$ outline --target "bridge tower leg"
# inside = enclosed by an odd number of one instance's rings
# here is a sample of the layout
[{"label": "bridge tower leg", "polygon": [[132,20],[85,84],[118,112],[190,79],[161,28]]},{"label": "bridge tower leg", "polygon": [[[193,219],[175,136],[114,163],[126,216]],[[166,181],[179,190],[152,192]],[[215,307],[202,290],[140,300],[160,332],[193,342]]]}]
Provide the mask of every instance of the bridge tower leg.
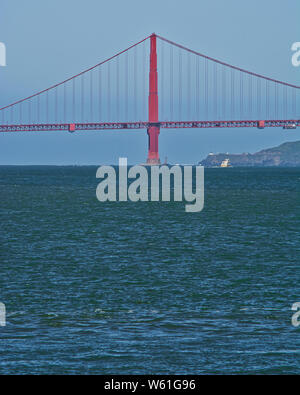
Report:
[{"label": "bridge tower leg", "polygon": [[156,165],[160,164],[159,154],[158,149],[158,140],[160,129],[158,122],[158,84],[157,61],[156,36],[154,33],[150,37],[150,61],[149,84],[149,96],[148,109],[149,123],[152,124],[147,130],[148,136],[148,152],[147,165]]}]

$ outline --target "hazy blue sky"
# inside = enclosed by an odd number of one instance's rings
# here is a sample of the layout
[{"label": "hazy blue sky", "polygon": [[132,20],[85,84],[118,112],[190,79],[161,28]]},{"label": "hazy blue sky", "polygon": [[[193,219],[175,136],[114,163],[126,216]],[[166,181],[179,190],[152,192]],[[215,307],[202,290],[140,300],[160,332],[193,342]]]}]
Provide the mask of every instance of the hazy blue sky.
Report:
[{"label": "hazy blue sky", "polygon": [[[300,40],[300,1],[294,0],[142,0],[0,0],[0,41],[5,43],[7,48],[7,67],[0,67],[0,106],[47,87],[105,59],[120,50],[154,32],[208,55],[247,69],[295,84],[300,83],[300,67],[296,68],[291,65],[291,44]],[[129,131],[125,133],[115,132],[62,133],[0,134],[0,164],[89,164],[116,163],[119,156],[127,156],[130,163],[143,162],[147,154],[147,131]],[[196,163],[210,152],[251,152],[285,142],[299,139],[299,131],[287,133],[280,129],[260,130],[194,130],[160,131],[160,153],[162,160],[167,155],[170,162]]]}]

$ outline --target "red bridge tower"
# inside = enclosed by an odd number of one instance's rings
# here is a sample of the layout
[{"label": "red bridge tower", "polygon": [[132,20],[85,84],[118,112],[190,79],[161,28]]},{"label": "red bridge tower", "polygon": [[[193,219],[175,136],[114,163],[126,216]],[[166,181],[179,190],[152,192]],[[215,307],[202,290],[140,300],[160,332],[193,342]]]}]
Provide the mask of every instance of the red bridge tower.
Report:
[{"label": "red bridge tower", "polygon": [[149,85],[149,98],[148,107],[149,119],[149,123],[152,124],[147,130],[148,136],[148,153],[147,164],[152,165],[156,165],[160,164],[158,149],[158,137],[160,132],[160,128],[158,118],[158,84],[157,61],[156,39],[156,35],[153,33],[150,38],[150,62]]}]

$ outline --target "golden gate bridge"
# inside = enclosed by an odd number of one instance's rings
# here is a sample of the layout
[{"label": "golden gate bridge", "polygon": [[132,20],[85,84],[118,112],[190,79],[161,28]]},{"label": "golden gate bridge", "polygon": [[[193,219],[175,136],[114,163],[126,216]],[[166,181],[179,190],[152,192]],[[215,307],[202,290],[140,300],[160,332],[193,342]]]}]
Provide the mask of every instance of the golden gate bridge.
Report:
[{"label": "golden gate bridge", "polygon": [[300,86],[278,80],[240,68],[197,52],[153,33],[153,34],[109,58],[61,82],[27,97],[0,108],[0,132],[63,131],[115,130],[146,129],[148,134],[148,164],[159,164],[159,134],[161,128],[230,128],[253,127],[262,129],[266,127],[280,127],[291,129],[300,126],[298,110]]}]

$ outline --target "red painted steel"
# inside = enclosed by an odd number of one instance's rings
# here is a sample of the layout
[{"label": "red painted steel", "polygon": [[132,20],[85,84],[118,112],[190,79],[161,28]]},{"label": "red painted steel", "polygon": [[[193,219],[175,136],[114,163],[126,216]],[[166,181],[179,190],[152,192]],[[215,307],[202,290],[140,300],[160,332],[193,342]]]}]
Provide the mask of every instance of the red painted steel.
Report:
[{"label": "red painted steel", "polygon": [[[264,121],[256,120],[212,121],[171,121],[159,122],[155,125],[158,129],[162,128],[167,129],[175,129],[179,128],[183,129],[188,128],[243,128],[247,127],[256,128],[260,128],[260,122],[264,122],[264,127],[280,127],[284,128],[290,126],[300,127],[300,120],[291,120],[293,119],[286,120],[283,119],[279,120],[268,120]],[[148,122],[129,122],[125,123],[113,122],[100,123],[96,122],[97,123],[79,123],[73,124],[76,131],[111,130],[149,129],[154,125]],[[66,131],[70,130],[70,124],[60,123],[56,124],[39,124],[9,125],[0,125],[0,132],[20,132],[43,131]]]},{"label": "red painted steel", "polygon": [[158,122],[158,83],[157,62],[156,39],[156,35],[153,33],[150,38],[150,61],[149,84],[149,96],[148,109],[149,123],[150,125],[147,130],[148,136],[148,141],[149,145],[148,152],[147,164],[153,165],[160,164],[159,154],[158,149],[158,137],[160,132],[160,128]]},{"label": "red painted steel", "polygon": [[[35,94],[6,106],[1,108],[0,111],[10,108],[10,121],[4,122],[2,117],[2,124],[0,124],[0,132],[17,132],[46,131],[66,131],[113,130],[147,129],[149,145],[147,163],[150,164],[160,164],[158,144],[160,128],[172,129],[199,128],[240,128],[249,127],[262,129],[269,127],[281,127],[285,129],[293,129],[300,126],[300,120],[286,119],[264,120],[254,120],[182,121],[169,121],[159,122],[158,105],[158,82],[157,59],[157,39],[161,39],[165,42],[211,61],[215,62],[215,64],[225,66],[250,76],[259,78],[259,85],[261,78],[265,80],[269,91],[269,83],[271,82],[282,85],[285,90],[284,104],[287,108],[287,88],[293,88],[300,89],[297,85],[290,84],[239,68],[189,49],[157,35],[153,34],[104,61],[76,75]],[[94,122],[66,123],[66,119],[60,123],[32,123],[31,111],[34,105],[30,100],[35,97],[37,101],[35,105],[37,112],[36,120],[39,122],[40,106],[39,95],[46,92],[47,118],[48,121],[48,91],[55,90],[55,107],[57,112],[57,88],[73,80],[73,109],[75,100],[74,91],[74,79],[106,63],[142,43],[150,38],[150,59],[149,82],[148,115],[148,121],[130,122]],[[21,114],[19,124],[13,124],[14,106],[28,100],[29,110],[28,124],[23,124]],[[241,73],[240,86],[240,97],[243,97],[244,78]],[[297,101],[294,90],[292,99],[295,113]],[[275,97],[275,105],[277,106],[278,93],[276,84]],[[92,104],[92,92],[93,84],[91,78],[90,101]],[[257,85],[257,94],[261,94],[261,86]],[[215,78],[214,83],[216,90],[217,77],[215,67]],[[74,117],[68,122],[72,122],[76,119]],[[54,122],[58,119],[56,113]],[[267,95],[268,103],[267,108],[269,105],[269,98]],[[20,107],[20,115],[23,108]],[[277,112],[273,116],[277,118]],[[127,98],[128,96],[128,85],[127,87]],[[261,103],[261,96],[258,102]],[[243,102],[239,102],[241,107]],[[283,115],[283,117],[288,117],[288,115]]]}]

